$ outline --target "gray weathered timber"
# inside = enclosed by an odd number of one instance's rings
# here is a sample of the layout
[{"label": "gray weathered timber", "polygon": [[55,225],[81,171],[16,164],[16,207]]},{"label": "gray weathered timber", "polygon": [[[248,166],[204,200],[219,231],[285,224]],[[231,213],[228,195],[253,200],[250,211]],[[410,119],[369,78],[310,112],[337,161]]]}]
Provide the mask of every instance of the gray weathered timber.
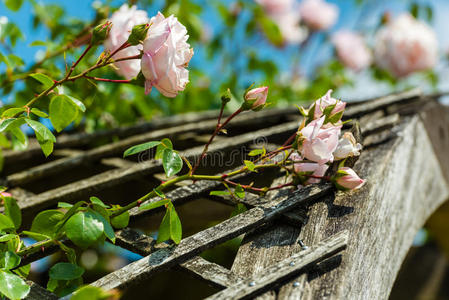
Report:
[{"label": "gray weathered timber", "polygon": [[28,280],[27,283],[30,287],[30,291],[29,294],[23,299],[32,300],[55,300],[59,298],[54,294],[37,284],[33,282]]},{"label": "gray weathered timber", "polygon": [[[305,225],[297,227],[297,235],[293,234],[285,240],[285,244],[294,244],[299,237],[305,244],[310,246],[344,229],[349,230],[350,236],[347,249],[340,260],[321,266],[322,271],[318,268],[293,280],[279,289],[277,296],[272,290],[271,295],[279,299],[387,299],[396,275],[417,231],[429,216],[438,206],[449,198],[449,191],[447,178],[449,145],[449,109],[435,104],[434,108],[426,110],[418,116],[404,118],[399,125],[393,128],[394,137],[376,147],[364,150],[354,168],[358,174],[367,179],[367,184],[359,191],[348,193],[338,193],[334,196],[328,196],[307,209],[307,221]],[[245,271],[252,275],[255,264],[262,264],[267,254],[264,245],[275,247],[275,239],[279,239],[279,233],[282,229],[278,231],[255,232],[240,248],[234,265],[247,265]],[[233,271],[242,277],[243,271],[239,272],[233,267]],[[292,285],[293,281],[298,282],[297,286]],[[288,230],[282,230],[286,235]]]},{"label": "gray weathered timber", "polygon": [[207,299],[211,300],[216,299],[237,299],[248,298],[264,291],[280,283],[287,278],[299,272],[310,265],[317,263],[337,253],[345,248],[348,240],[348,231],[343,231],[312,246],[307,249],[291,255],[286,259],[265,269],[263,274],[254,276],[238,282],[238,283],[229,287],[224,290],[209,297]]},{"label": "gray weathered timber", "polygon": [[154,272],[162,270],[184,262],[205,250],[257,227],[265,223],[272,221],[277,218],[283,213],[288,211],[301,204],[318,199],[324,195],[330,193],[333,189],[329,183],[317,186],[310,186],[291,194],[290,196],[282,196],[275,200],[258,207],[253,208],[221,223],[182,240],[178,246],[172,249],[162,249],[151,254],[116,271],[109,274],[93,283],[94,286],[99,286],[107,290],[115,288],[125,288],[130,284],[135,283],[151,276]]},{"label": "gray weathered timber", "polygon": [[[33,196],[32,198],[18,199],[18,203],[23,211],[27,211],[31,209],[40,209],[48,207],[55,204],[60,201],[70,201],[78,197],[104,189],[115,185],[119,183],[124,183],[130,180],[158,171],[162,170],[162,165],[160,161],[151,160],[142,162],[126,168],[113,169],[91,177]],[[284,123],[284,124],[236,136],[231,139],[213,144],[209,147],[209,153],[214,153],[223,154],[231,149],[249,144],[259,137],[271,138],[275,136],[292,134],[297,126],[297,122]],[[181,154],[190,159],[194,158],[202,152],[203,146],[198,146],[184,151]]]}]

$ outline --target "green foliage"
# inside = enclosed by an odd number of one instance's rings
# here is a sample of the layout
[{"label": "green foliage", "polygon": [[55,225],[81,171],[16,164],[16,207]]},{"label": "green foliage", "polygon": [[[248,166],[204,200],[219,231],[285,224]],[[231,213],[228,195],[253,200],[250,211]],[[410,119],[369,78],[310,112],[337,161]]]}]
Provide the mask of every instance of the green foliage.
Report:
[{"label": "green foliage", "polygon": [[182,168],[183,162],[179,154],[175,151],[171,149],[167,148],[163,150],[163,157],[162,159],[163,167],[168,178],[174,175],[175,175],[180,172]]},{"label": "green foliage", "polygon": [[15,229],[19,228],[22,222],[22,217],[20,209],[15,199],[11,197],[4,197],[4,201],[5,215],[9,217],[12,222],[13,222]]},{"label": "green foliage", "polygon": [[88,285],[77,290],[70,299],[73,300],[104,300],[108,299],[111,295],[108,293],[102,290],[101,288]]},{"label": "green foliage", "polygon": [[53,97],[50,103],[49,110],[50,119],[53,125],[58,132],[62,131],[65,128],[74,121],[77,116],[78,112],[77,107],[73,103],[67,96],[63,95],[58,95]]},{"label": "green foliage", "polygon": [[56,263],[49,271],[49,277],[54,280],[73,280],[79,278],[83,275],[84,271],[84,269],[74,264],[70,263]]},{"label": "green foliage", "polygon": [[233,217],[237,215],[246,211],[247,211],[247,209],[245,205],[241,203],[238,203],[232,212],[230,216],[231,217]]},{"label": "green foliage", "polygon": [[123,157],[125,157],[139,153],[153,148],[162,143],[158,141],[152,141],[150,142],[149,142],[137,145],[129,148],[124,152]]},{"label": "green foliage", "polygon": [[56,235],[57,225],[64,217],[64,213],[58,210],[46,210],[39,213],[34,219],[32,223],[31,230],[33,232],[41,234],[52,237]]},{"label": "green foliage", "polygon": [[181,222],[177,213],[172,203],[168,201],[166,212],[164,216],[160,225],[158,234],[157,243],[162,242],[170,239],[178,245],[182,238],[182,227]]},{"label": "green foliage", "polygon": [[245,191],[241,185],[239,183],[235,188],[234,192],[236,196],[242,199],[245,197]]},{"label": "green foliage", "polygon": [[0,293],[4,295],[10,299],[22,299],[26,297],[30,291],[30,287],[26,284],[24,280],[11,272],[3,270],[0,270]]},{"label": "green foliage", "polygon": [[76,245],[83,248],[87,248],[95,243],[102,237],[104,230],[104,219],[99,213],[89,210],[85,212],[78,212],[68,219],[67,223],[65,225],[65,231],[69,239]]},{"label": "green foliage", "polygon": [[13,11],[18,11],[21,7],[23,3],[23,0],[4,0],[4,2],[7,8]]}]

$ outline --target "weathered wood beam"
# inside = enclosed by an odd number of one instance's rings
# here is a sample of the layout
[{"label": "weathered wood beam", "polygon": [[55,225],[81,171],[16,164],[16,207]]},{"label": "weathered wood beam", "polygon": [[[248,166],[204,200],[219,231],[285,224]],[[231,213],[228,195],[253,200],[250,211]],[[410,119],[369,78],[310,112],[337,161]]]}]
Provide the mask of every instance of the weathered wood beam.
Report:
[{"label": "weathered wood beam", "polygon": [[237,299],[250,298],[279,284],[283,281],[310,266],[332,256],[345,248],[347,243],[349,233],[346,231],[342,231],[312,246],[307,249],[291,255],[290,257],[265,269],[263,274],[256,275],[241,281],[207,298],[208,300],[219,299]]},{"label": "weathered wood beam", "polygon": [[301,204],[318,199],[333,190],[330,184],[307,187],[288,196],[281,196],[277,199],[261,206],[253,208],[221,223],[182,240],[180,244],[172,249],[161,249],[106,276],[94,282],[93,285],[102,287],[107,290],[115,288],[125,288],[131,284],[136,283],[149,277],[156,272],[184,262],[205,250],[257,227],[265,223],[272,221],[285,212],[288,211]]}]

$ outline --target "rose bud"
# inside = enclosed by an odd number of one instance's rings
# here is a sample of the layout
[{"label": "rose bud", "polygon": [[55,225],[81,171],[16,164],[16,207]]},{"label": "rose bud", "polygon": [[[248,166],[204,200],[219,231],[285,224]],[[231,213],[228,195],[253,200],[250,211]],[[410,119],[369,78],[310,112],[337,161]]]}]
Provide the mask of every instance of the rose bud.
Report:
[{"label": "rose bud", "polygon": [[252,89],[246,92],[244,96],[245,103],[241,106],[245,110],[250,110],[257,111],[263,109],[266,103],[268,92],[268,87],[266,86],[262,86],[264,87],[260,87]]},{"label": "rose bud", "polygon": [[[319,165],[318,163],[295,163],[294,165],[294,169],[296,173],[301,174],[299,173],[304,173],[312,175],[318,177],[323,177],[327,170],[329,166],[326,164]],[[303,183],[306,184],[318,183],[322,180],[318,178],[314,178],[310,177]]]},{"label": "rose bud", "polygon": [[129,44],[134,46],[139,44],[143,42],[145,39],[147,35],[148,30],[150,25],[147,23],[148,24],[135,25],[132,29],[131,33],[127,41]]},{"label": "rose bud", "polygon": [[0,196],[5,197],[12,197],[12,195],[10,193],[6,192],[2,192],[1,191]]},{"label": "rose bud", "polygon": [[362,145],[356,142],[355,138],[354,137],[351,132],[345,132],[340,140],[339,140],[337,148],[333,153],[335,161],[336,160],[340,160],[344,159],[348,157],[356,156],[360,155],[360,150],[362,149]]},{"label": "rose bud", "polygon": [[357,189],[361,188],[364,184],[365,180],[361,179],[351,168],[347,167],[340,167],[337,172],[336,176],[334,177],[335,183],[337,187],[338,188],[342,190],[348,190]]},{"label": "rose bud", "polygon": [[103,43],[104,40],[106,40],[108,36],[112,26],[112,24],[110,21],[106,21],[106,22],[97,26],[93,29],[93,32],[91,42],[92,45],[95,45]]},{"label": "rose bud", "polygon": [[332,90],[330,88],[324,96],[317,100],[309,107],[309,111],[313,110],[314,114],[312,119],[318,119],[322,117],[326,109],[330,106],[334,106],[332,110],[327,113],[329,119],[332,119],[333,123],[337,123],[343,114],[346,104],[346,102],[341,101],[331,97]]}]

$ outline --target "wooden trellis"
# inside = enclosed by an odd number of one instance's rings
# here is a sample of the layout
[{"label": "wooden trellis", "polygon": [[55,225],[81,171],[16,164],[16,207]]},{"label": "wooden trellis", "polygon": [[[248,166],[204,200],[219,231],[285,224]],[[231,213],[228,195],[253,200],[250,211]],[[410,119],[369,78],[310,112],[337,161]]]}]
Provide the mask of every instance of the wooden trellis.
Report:
[{"label": "wooden trellis", "polygon": [[[131,228],[133,220],[149,217],[158,210],[147,211],[131,210],[131,227],[116,231],[117,245],[145,257],[91,283],[106,289],[124,289],[149,278],[157,272],[178,266],[188,271],[192,275],[222,289],[209,299],[238,299],[258,296],[262,299],[322,299],[378,299],[387,298],[397,273],[417,231],[433,211],[449,197],[449,109],[437,103],[438,95],[422,95],[419,89],[349,104],[344,117],[359,122],[363,138],[364,150],[353,168],[368,182],[361,190],[348,193],[337,192],[330,184],[313,185],[292,193],[284,191],[269,192],[264,198],[249,193],[243,201],[249,208],[246,212],[185,238],[176,247],[166,244],[156,244],[153,238]],[[97,192],[162,172],[162,163],[142,156],[136,161],[121,159],[122,153],[127,148],[138,143],[170,137],[176,145],[184,145],[183,154],[191,160],[201,153],[204,136],[210,134],[216,125],[215,111],[171,117],[124,128],[88,134],[77,134],[58,137],[54,160],[44,160],[38,145],[33,143],[26,152],[5,152],[6,174],[2,180],[17,200],[25,215],[31,215],[39,210],[54,207],[58,201],[73,202],[85,198]],[[254,142],[266,141],[268,147],[278,145],[298,128],[298,109],[268,109],[257,113],[245,113],[235,119],[228,128],[229,136],[221,136],[210,148],[211,153],[228,161],[233,150],[250,149]],[[221,188],[218,182],[197,182],[177,187],[166,194],[175,204],[206,197],[212,201],[234,204],[230,199],[209,195],[210,191]],[[198,256],[201,252],[243,234],[244,238],[231,269],[212,263]],[[56,296],[31,282],[32,289],[28,299],[52,299]],[[71,179],[71,170],[91,165],[98,166],[98,172]],[[55,246],[23,259],[22,265],[59,251]],[[52,186],[49,178],[67,177],[61,185]],[[239,165],[223,165],[218,173]],[[273,175],[273,184],[280,180],[277,175]],[[238,179],[243,180],[252,175],[247,174]],[[105,144],[95,146],[101,139]]]}]

